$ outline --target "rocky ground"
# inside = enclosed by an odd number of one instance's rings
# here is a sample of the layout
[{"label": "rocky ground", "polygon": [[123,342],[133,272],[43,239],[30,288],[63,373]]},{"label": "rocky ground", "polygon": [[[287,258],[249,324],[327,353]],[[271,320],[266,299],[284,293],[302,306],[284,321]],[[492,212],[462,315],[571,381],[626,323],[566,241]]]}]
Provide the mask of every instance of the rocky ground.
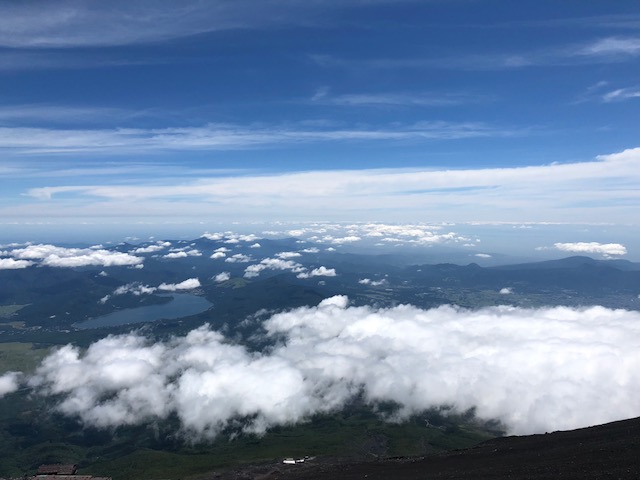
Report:
[{"label": "rocky ground", "polygon": [[249,467],[208,476],[207,480],[236,480],[240,479],[285,480],[301,479],[316,480],[366,479],[370,480],[405,479],[472,479],[476,480],[495,479],[535,480],[542,479],[584,480],[593,479],[640,479],[640,418],[636,418],[583,429],[546,434],[517,437],[504,437],[484,442],[471,449],[461,450],[421,457],[388,458],[373,461],[320,457],[295,465],[276,463]]}]

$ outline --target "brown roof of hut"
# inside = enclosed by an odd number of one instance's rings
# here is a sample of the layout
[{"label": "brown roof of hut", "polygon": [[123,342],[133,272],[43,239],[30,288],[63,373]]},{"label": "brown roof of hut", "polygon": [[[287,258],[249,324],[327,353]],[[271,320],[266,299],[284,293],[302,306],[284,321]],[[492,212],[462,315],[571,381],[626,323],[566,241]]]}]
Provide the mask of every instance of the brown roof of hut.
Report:
[{"label": "brown roof of hut", "polygon": [[75,475],[77,471],[77,465],[73,464],[52,464],[48,465],[41,465],[37,471],[37,475]]}]

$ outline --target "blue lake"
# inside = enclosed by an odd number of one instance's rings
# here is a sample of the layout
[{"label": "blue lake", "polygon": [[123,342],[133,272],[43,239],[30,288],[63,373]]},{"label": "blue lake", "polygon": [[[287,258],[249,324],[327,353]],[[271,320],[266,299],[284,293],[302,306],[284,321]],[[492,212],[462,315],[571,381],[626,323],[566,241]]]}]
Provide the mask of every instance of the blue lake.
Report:
[{"label": "blue lake", "polygon": [[76,328],[85,329],[120,326],[122,325],[157,321],[163,319],[175,319],[197,314],[209,309],[213,304],[204,298],[196,295],[188,294],[175,294],[169,303],[145,306],[120,310],[109,314],[89,319],[74,325]]}]

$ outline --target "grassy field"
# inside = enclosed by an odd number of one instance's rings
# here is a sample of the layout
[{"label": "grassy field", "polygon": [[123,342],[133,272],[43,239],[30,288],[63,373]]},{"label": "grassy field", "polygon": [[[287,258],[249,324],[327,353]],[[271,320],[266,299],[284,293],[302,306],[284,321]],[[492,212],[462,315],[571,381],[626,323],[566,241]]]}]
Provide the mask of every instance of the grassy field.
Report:
[{"label": "grassy field", "polygon": [[23,305],[14,304],[10,305],[0,305],[0,318],[6,318],[10,317],[23,308],[28,305]]},{"label": "grassy field", "polygon": [[33,372],[42,359],[48,354],[50,348],[41,348],[31,343],[19,343],[0,343],[0,375],[8,371],[20,371],[26,373]]}]

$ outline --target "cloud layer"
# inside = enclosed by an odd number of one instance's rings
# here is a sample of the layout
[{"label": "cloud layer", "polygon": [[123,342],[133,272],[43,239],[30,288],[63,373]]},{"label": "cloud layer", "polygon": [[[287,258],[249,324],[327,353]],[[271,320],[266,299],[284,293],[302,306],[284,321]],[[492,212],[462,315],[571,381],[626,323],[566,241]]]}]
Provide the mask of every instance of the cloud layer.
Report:
[{"label": "cloud layer", "polygon": [[523,309],[503,306],[472,311],[446,306],[428,311],[405,305],[387,309],[348,306],[348,298],[339,296],[324,300],[318,307],[306,307],[274,315],[263,324],[268,336],[278,340],[275,347],[262,353],[251,353],[241,345],[229,344],[221,334],[203,326],[182,337],[154,344],[135,333],[99,340],[85,352],[67,345],[45,359],[30,383],[42,393],[60,395],[59,411],[80,418],[87,424],[106,427],[152,421],[176,412],[186,433],[208,438],[242,418],[245,431],[260,433],[272,425],[300,422],[314,413],[339,409],[358,392],[369,402],[394,401],[401,405],[400,416],[447,404],[460,412],[474,407],[480,418],[501,420],[511,433],[521,434],[575,428],[640,415],[640,357],[636,354],[640,335],[640,313],[596,307],[577,309],[565,308]]},{"label": "cloud layer", "polygon": [[[190,180],[167,178],[152,184],[120,185],[95,182],[83,185],[57,184],[28,189],[25,194],[33,203],[26,203],[19,209],[0,209],[0,217],[49,212],[58,217],[63,206],[70,215],[95,214],[95,206],[78,206],[78,198],[105,206],[99,215],[131,215],[130,202],[134,201],[149,214],[184,218],[185,212],[194,217],[211,214],[210,205],[221,203],[231,206],[227,213],[235,220],[278,218],[282,220],[330,216],[332,220],[350,220],[368,218],[373,210],[381,212],[379,220],[403,221],[409,218],[423,218],[426,211],[433,221],[461,222],[470,221],[551,222],[589,223],[598,222],[635,222],[639,193],[629,186],[640,182],[640,147],[586,161],[562,164],[460,169],[434,168],[428,170],[400,169],[324,170],[257,175],[253,174],[217,177],[204,175]],[[444,231],[431,236],[415,231],[414,240],[429,244],[448,240]],[[360,234],[325,239],[334,243],[357,242]],[[385,237],[407,236],[402,232],[371,230],[369,234],[381,233]]]},{"label": "cloud layer", "polygon": [[563,251],[581,253],[591,253],[607,255],[613,255],[617,256],[621,255],[625,255],[627,251],[625,246],[617,243],[604,244],[596,242],[576,242],[572,243],[555,243],[554,247]]},{"label": "cloud layer", "polygon": [[[17,268],[22,268],[33,264],[33,261],[39,261],[40,265],[54,267],[115,266],[130,266],[141,265],[144,259],[127,253],[108,250],[99,247],[95,248],[68,248],[47,244],[39,244],[37,245],[31,245],[21,248],[16,248],[1,253],[13,257],[19,261],[28,261],[29,263],[6,263]],[[15,265],[22,265],[17,267]]]}]

